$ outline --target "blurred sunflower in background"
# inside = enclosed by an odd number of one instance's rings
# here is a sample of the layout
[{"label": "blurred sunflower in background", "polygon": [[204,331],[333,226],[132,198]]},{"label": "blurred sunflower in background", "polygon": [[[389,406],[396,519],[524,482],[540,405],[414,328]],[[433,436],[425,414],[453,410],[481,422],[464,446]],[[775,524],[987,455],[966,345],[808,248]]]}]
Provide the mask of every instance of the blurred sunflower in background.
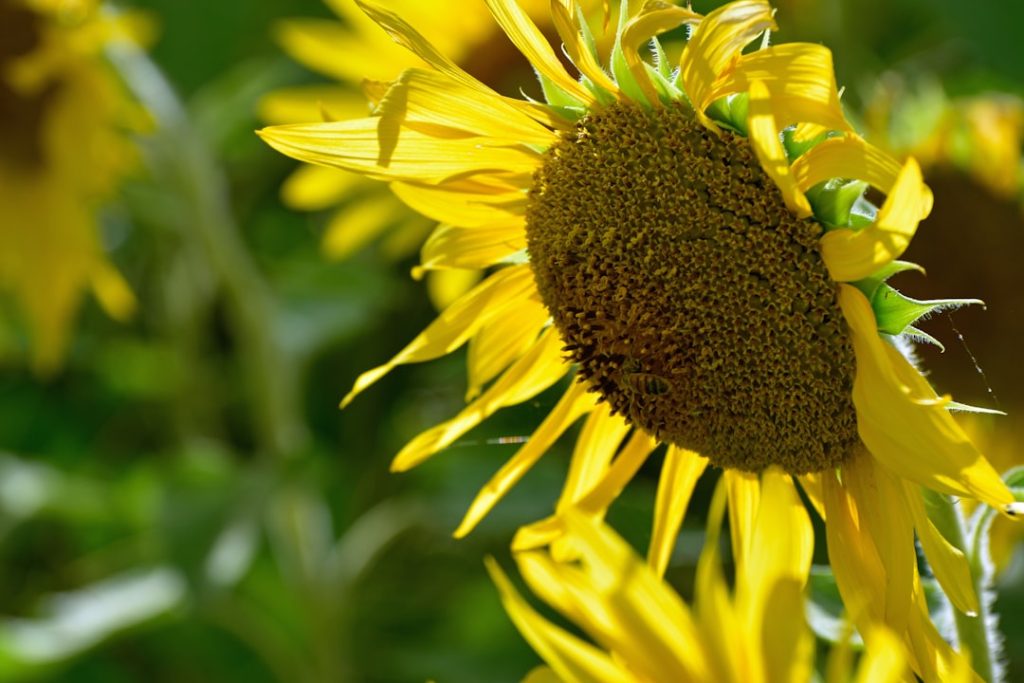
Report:
[{"label": "blurred sunflower in background", "polygon": [[[265,121],[277,124],[299,123],[317,119],[340,120],[368,114],[367,92],[377,89],[407,68],[428,66],[423,60],[393,42],[385,31],[362,12],[353,0],[324,0],[342,22],[322,19],[296,19],[280,22],[276,29],[277,40],[293,59],[317,73],[334,79],[337,83],[297,86],[274,91],[264,98],[260,111]],[[383,186],[354,173],[307,164],[297,169],[282,187],[282,201],[291,208],[303,211],[333,210],[323,237],[323,250],[328,259],[343,260],[386,233],[381,250],[386,257],[398,260],[414,253],[431,231],[431,223],[405,205]],[[484,82],[501,90],[522,81],[530,66],[514,49],[496,41],[499,33],[483,3],[450,3],[458,12],[439,11],[438,4],[400,0],[389,5],[437,45],[441,51]],[[442,309],[478,281],[481,273],[473,270],[431,271],[427,276],[427,286],[433,302]],[[523,4],[531,16],[550,31],[548,3],[541,0],[529,0]]]},{"label": "blurred sunflower in background", "polygon": [[[779,470],[765,472],[763,494],[754,512],[752,544],[736,559],[735,589],[731,595],[719,558],[719,538],[726,496],[721,482],[712,504],[707,538],[698,563],[693,605],[689,605],[608,526],[570,508],[560,521],[560,539],[576,547],[580,560],[569,563],[547,548],[517,553],[515,561],[530,590],[593,640],[587,641],[542,616],[519,593],[495,561],[487,562],[511,619],[547,665],[531,672],[528,682],[561,681],[568,683],[627,681],[665,682],[700,681],[747,683],[763,681],[802,683],[812,679],[815,668],[814,639],[805,619],[802,593],[810,575],[813,532],[809,515]],[[834,646],[824,667],[829,683],[906,681],[910,675],[904,646],[889,630],[879,626],[866,634],[867,650],[855,668],[848,641]],[[960,656],[946,681],[971,681],[971,671],[967,660]]]},{"label": "blurred sunflower in background", "polygon": [[119,320],[131,315],[136,304],[130,289],[106,256],[97,214],[104,201],[109,198],[137,157],[128,132],[144,124],[144,116],[124,91],[102,56],[106,46],[115,41],[142,39],[145,25],[137,16],[114,17],[104,14],[96,1],[0,0],[0,263],[0,285],[14,296],[29,327],[35,370],[50,373],[60,365],[68,346],[70,326],[86,291],[91,290],[108,314]]},{"label": "blurred sunflower in background", "polygon": [[[930,624],[917,566],[915,533],[944,591],[959,612],[974,619],[982,610],[966,559],[926,513],[927,491],[979,500],[1010,516],[1021,512],[1008,488],[949,413],[969,407],[939,396],[901,350],[909,339],[931,339],[913,323],[929,313],[974,302],[970,300],[915,301],[885,283],[892,275],[917,267],[898,260],[933,201],[914,158],[901,164],[853,132],[841,109],[829,50],[815,44],[767,45],[774,22],[766,1],[732,2],[705,16],[666,3],[621,4],[608,24],[592,20],[573,3],[551,3],[552,21],[579,78],[572,77],[540,29],[513,0],[487,0],[496,22],[533,65],[541,81],[545,102],[503,97],[456,65],[397,12],[370,0],[358,3],[370,17],[432,68],[410,68],[386,88],[370,88],[375,107],[368,118],[273,127],[260,132],[269,145],[297,159],[385,180],[408,203],[441,224],[422,248],[422,269],[495,269],[483,282],[457,301],[391,361],[360,376],[343,406],[399,364],[426,361],[450,353],[469,341],[469,405],[459,415],[417,436],[397,455],[392,468],[407,470],[448,446],[500,408],[528,400],[575,372],[562,398],[529,440],[482,490],[455,535],[465,535],[573,422],[586,415],[557,512],[576,506],[598,520],[660,441],[669,444],[658,495],[649,561],[663,573],[695,482],[708,463],[724,469],[734,549],[755,542],[750,523],[763,487],[759,473],[779,466],[785,486],[799,485],[827,523],[828,550],[843,599],[862,633],[881,622],[905,639],[913,671],[927,680],[943,680],[955,668],[955,655]],[[558,516],[523,529],[514,547],[523,551],[552,542],[560,523]],[[655,37],[685,26],[693,31],[675,67]],[[879,209],[866,198],[868,188],[886,197]]]}]

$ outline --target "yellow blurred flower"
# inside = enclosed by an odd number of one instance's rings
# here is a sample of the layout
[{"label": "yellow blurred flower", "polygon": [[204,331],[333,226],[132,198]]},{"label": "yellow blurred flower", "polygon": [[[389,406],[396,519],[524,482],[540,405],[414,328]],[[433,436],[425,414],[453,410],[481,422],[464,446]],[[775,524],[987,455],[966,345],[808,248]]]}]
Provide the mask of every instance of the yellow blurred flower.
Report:
[{"label": "yellow blurred flower", "polygon": [[[292,157],[386,181],[405,202],[441,224],[425,245],[421,267],[427,270],[494,268],[492,275],[452,305],[391,361],[360,376],[343,406],[398,365],[439,358],[469,342],[469,405],[455,417],[416,436],[394,459],[393,470],[408,470],[442,450],[502,407],[528,401],[575,371],[578,376],[529,440],[480,492],[455,535],[469,531],[573,423],[586,414],[557,512],[576,506],[598,520],[660,441],[670,445],[657,500],[650,563],[663,573],[694,484],[710,462],[724,470],[735,545],[758,542],[750,527],[767,467],[783,469],[782,486],[801,486],[827,523],[829,553],[841,593],[859,627],[882,622],[905,640],[914,672],[931,681],[949,672],[953,656],[921,610],[915,534],[951,603],[967,614],[980,609],[965,556],[939,533],[925,512],[924,488],[983,501],[1010,516],[1021,512],[1012,494],[948,412],[960,406],[938,395],[896,346],[895,336],[927,337],[912,323],[929,312],[969,301],[910,301],[885,282],[890,276],[915,267],[898,260],[934,199],[914,159],[901,164],[854,133],[842,113],[829,50],[814,44],[765,45],[765,32],[775,29],[771,7],[762,0],[732,2],[706,16],[666,3],[620,4],[617,20],[597,27],[569,3],[551,2],[552,21],[579,78],[572,76],[536,24],[514,0],[486,0],[496,21],[537,69],[547,102],[503,97],[464,71],[382,1],[360,0],[367,14],[431,67],[408,69],[379,95],[371,117],[280,126],[260,132],[269,144]],[[517,538],[517,550],[547,545],[559,527],[558,515],[525,528]],[[684,25],[693,31],[675,67],[654,37]],[[862,197],[868,185],[887,197],[877,210]],[[613,49],[598,49],[607,29]],[[760,38],[761,50],[743,50]]]},{"label": "yellow blurred flower", "polygon": [[136,303],[130,289],[105,256],[98,232],[96,212],[136,157],[124,130],[140,117],[104,61],[102,51],[110,41],[125,39],[131,33],[131,22],[104,16],[95,2],[62,0],[0,0],[0,247],[0,286],[12,292],[27,318],[33,338],[34,366],[42,373],[58,368],[67,347],[71,324],[85,291],[90,288],[110,315],[121,320],[132,314]]},{"label": "yellow blurred flower", "polygon": [[[811,562],[813,531],[805,509],[780,471],[765,472],[763,494],[751,520],[755,533],[745,553],[736,558],[735,590],[730,594],[718,555],[720,527],[725,500],[721,487],[713,503],[706,542],[698,564],[693,605],[689,605],[619,537],[604,524],[570,508],[559,518],[560,536],[557,542],[573,547],[573,558],[568,561],[549,548],[516,553],[515,561],[530,590],[588,637],[584,639],[543,618],[517,591],[493,559],[487,566],[501,593],[503,604],[516,626],[547,665],[532,672],[526,681],[670,683],[804,683],[811,680],[815,665],[815,642],[805,620],[803,595]],[[826,667],[828,683],[905,681],[910,678],[907,653],[899,639],[883,626],[866,630],[866,652],[855,669],[848,643],[834,647]],[[944,682],[972,680],[968,662],[957,656]]]},{"label": "yellow blurred flower", "polygon": [[[262,102],[262,118],[271,123],[296,123],[319,119],[336,120],[367,115],[372,105],[366,98],[374,83],[389,82],[407,68],[427,66],[425,62],[392,41],[388,34],[357,7],[355,0],[324,0],[342,22],[318,19],[293,19],[279,23],[276,33],[279,42],[292,58],[316,72],[333,79],[336,83],[294,87],[272,92]],[[386,187],[350,172],[308,164],[297,169],[282,186],[282,199],[289,207],[303,211],[318,211],[336,207],[322,239],[326,257],[341,261],[386,232],[382,251],[392,258],[403,258],[418,249],[433,227],[430,222],[401,203]],[[412,23],[445,54],[492,86],[518,78],[526,63],[496,28],[483,2],[458,2],[426,3],[413,0],[397,0],[388,6]],[[442,309],[480,280],[478,270],[447,270],[428,273],[427,282],[432,300]],[[545,22],[549,2],[530,0],[525,4],[532,17]]]}]

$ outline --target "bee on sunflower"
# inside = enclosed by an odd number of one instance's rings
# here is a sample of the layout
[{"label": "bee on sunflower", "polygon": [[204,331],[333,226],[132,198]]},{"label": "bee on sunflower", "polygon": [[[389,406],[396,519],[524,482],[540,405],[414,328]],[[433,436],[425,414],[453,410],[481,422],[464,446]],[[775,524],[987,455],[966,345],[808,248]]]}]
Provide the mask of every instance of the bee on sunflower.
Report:
[{"label": "bee on sunflower", "polygon": [[131,290],[105,255],[97,224],[97,208],[113,193],[119,180],[135,164],[135,149],[126,133],[141,124],[138,106],[128,97],[103,57],[105,47],[117,40],[136,40],[144,26],[137,16],[106,16],[97,2],[89,0],[0,0],[0,287],[12,293],[29,323],[35,369],[43,374],[57,369],[65,354],[71,323],[85,292],[91,289],[104,309],[116,320],[130,317],[136,304]]},{"label": "bee on sunflower", "polygon": [[[773,9],[763,0],[734,1],[704,16],[666,2],[622,2],[615,22],[593,21],[573,2],[551,1],[552,22],[578,78],[572,75],[542,32],[514,0],[486,0],[497,23],[536,68],[546,101],[503,97],[457,66],[398,14],[376,0],[360,0],[364,12],[432,68],[410,68],[389,86],[371,89],[375,105],[371,117],[266,128],[260,134],[273,148],[303,161],[353,171],[387,183],[405,202],[441,224],[422,247],[422,269],[492,268],[490,276],[456,302],[393,359],[359,377],[343,406],[398,365],[435,359],[469,343],[469,405],[457,415],[417,436],[396,455],[392,469],[405,471],[438,453],[500,408],[528,400],[575,371],[575,379],[529,440],[480,492],[455,534],[465,536],[568,427],[586,414],[556,513],[575,506],[598,520],[659,442],[669,444],[657,497],[649,562],[663,573],[695,483],[709,463],[723,470],[736,554],[755,540],[750,523],[769,467],[785,471],[784,485],[801,488],[826,522],[829,556],[845,602],[862,632],[881,622],[905,639],[915,673],[937,681],[953,667],[950,650],[929,625],[917,564],[915,534],[950,601],[965,614],[978,614],[978,598],[965,557],[935,526],[926,512],[926,490],[979,500],[1012,517],[1022,512],[1012,493],[949,413],[965,407],[936,392],[896,345],[902,337],[929,338],[913,324],[921,316],[971,300],[913,301],[885,282],[915,265],[898,260],[934,200],[914,159],[899,163],[855,133],[842,112],[829,50],[813,44],[768,45]],[[521,551],[553,541],[560,523],[558,515],[520,530],[513,547]],[[677,63],[670,61],[656,37],[684,26],[691,32]],[[867,188],[885,198],[878,209],[865,197]],[[608,50],[599,50],[604,27],[614,36]]]}]

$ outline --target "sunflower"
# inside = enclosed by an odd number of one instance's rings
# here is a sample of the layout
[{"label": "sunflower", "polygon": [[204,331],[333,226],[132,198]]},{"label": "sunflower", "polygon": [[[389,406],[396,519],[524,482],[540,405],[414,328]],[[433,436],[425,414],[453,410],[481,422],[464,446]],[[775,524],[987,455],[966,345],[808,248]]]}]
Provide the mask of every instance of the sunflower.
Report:
[{"label": "sunflower", "polygon": [[[380,94],[370,118],[269,128],[260,133],[276,149],[299,159],[387,181],[405,201],[441,224],[423,247],[423,269],[495,268],[388,363],[360,375],[343,406],[398,365],[439,358],[469,342],[469,405],[455,417],[418,435],[397,454],[392,469],[404,471],[435,455],[499,409],[528,400],[575,371],[575,379],[529,440],[480,492],[455,535],[467,534],[569,426],[586,414],[557,511],[576,505],[598,519],[660,441],[669,445],[658,495],[649,561],[662,572],[695,482],[710,462],[724,471],[735,544],[751,543],[750,514],[762,488],[757,474],[774,465],[787,473],[788,486],[800,485],[827,522],[829,553],[844,599],[860,625],[883,622],[908,640],[915,672],[933,681],[943,668],[912,607],[921,600],[914,541],[915,531],[940,582],[957,608],[975,614],[979,606],[964,556],[939,533],[926,514],[924,490],[981,500],[1010,516],[1021,512],[1010,491],[949,414],[961,405],[939,396],[895,344],[900,338],[927,336],[912,325],[921,315],[967,301],[920,302],[904,298],[885,280],[915,266],[898,260],[933,201],[916,160],[900,164],[853,132],[841,109],[829,50],[814,44],[767,45],[773,11],[763,0],[734,1],[705,16],[663,2],[623,3],[609,29],[616,38],[606,59],[595,46],[593,28],[572,3],[551,2],[552,19],[577,78],[514,0],[486,0],[498,24],[537,69],[546,102],[502,97],[454,64],[401,17],[378,2],[363,0],[359,6],[431,69],[409,69]],[[675,66],[655,37],[683,26],[692,32]],[[519,550],[549,542],[558,517],[529,526],[518,538]],[[864,196],[868,186],[886,198],[877,211]]]},{"label": "sunflower", "polygon": [[[354,0],[324,0],[343,23],[331,20],[294,19],[281,22],[276,29],[277,40],[294,60],[338,83],[285,88],[271,93],[262,101],[262,118],[273,123],[291,123],[313,120],[325,115],[340,119],[365,115],[368,106],[363,83],[390,81],[407,68],[427,66],[423,61],[391,41],[387,33],[360,11]],[[299,167],[282,186],[282,200],[291,208],[310,212],[337,207],[328,223],[322,245],[327,258],[343,260],[384,232],[390,233],[383,243],[384,254],[399,258],[416,250],[430,231],[430,222],[410,209],[379,184],[367,181],[359,175],[313,165]],[[496,29],[483,3],[459,3],[458,12],[437,11],[436,3],[399,0],[388,5],[422,30],[441,50],[492,85],[516,73],[516,51],[492,49]],[[427,272],[427,283],[432,299],[443,308],[480,279],[478,270],[448,270]],[[530,0],[526,6],[530,15],[542,23],[547,17],[547,2]]]},{"label": "sunflower", "polygon": [[0,0],[0,216],[0,285],[13,294],[27,318],[33,339],[34,365],[39,372],[53,371],[64,357],[70,325],[84,293],[90,287],[106,311],[117,320],[131,316],[135,303],[130,289],[105,256],[98,230],[96,212],[101,202],[112,194],[119,179],[132,166],[135,151],[125,135],[126,126],[139,124],[139,113],[116,81],[101,53],[112,40],[130,39],[140,25],[131,17],[119,19],[101,16],[97,3],[88,1]]},{"label": "sunflower", "polygon": [[[525,600],[493,559],[487,565],[511,620],[547,665],[532,672],[526,682],[563,681],[567,683],[641,681],[648,683],[702,681],[746,683],[762,681],[802,683],[812,679],[815,662],[814,639],[805,621],[802,593],[810,571],[813,533],[809,516],[781,470],[767,470],[763,476],[763,493],[750,522],[758,540],[736,559],[734,593],[730,595],[718,555],[718,539],[726,500],[721,484],[711,506],[707,539],[698,562],[693,605],[689,605],[607,525],[570,507],[560,518],[560,540],[576,547],[578,560],[566,562],[548,548],[516,553],[515,560],[528,588],[591,639],[585,640],[546,619]],[[898,637],[881,625],[866,632],[866,651],[855,672],[848,641],[834,646],[826,666],[828,681],[901,681],[909,679],[908,655]],[[963,656],[951,655],[946,681],[972,681],[969,663]]]}]

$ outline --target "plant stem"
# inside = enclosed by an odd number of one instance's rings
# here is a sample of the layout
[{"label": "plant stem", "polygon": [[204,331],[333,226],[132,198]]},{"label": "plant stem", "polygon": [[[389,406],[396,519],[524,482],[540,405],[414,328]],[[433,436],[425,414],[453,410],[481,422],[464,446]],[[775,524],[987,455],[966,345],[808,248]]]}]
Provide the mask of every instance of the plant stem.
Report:
[{"label": "plant stem", "polygon": [[960,506],[948,495],[925,491],[929,517],[941,534],[955,547],[962,551],[969,560],[973,588],[978,598],[978,614],[970,615],[953,607],[955,624],[960,647],[969,652],[973,668],[980,678],[989,683],[998,683],[996,664],[998,660],[1001,638],[996,630],[995,621],[991,616],[990,603],[985,594],[990,584],[990,573],[983,558],[968,547],[965,522]]}]

